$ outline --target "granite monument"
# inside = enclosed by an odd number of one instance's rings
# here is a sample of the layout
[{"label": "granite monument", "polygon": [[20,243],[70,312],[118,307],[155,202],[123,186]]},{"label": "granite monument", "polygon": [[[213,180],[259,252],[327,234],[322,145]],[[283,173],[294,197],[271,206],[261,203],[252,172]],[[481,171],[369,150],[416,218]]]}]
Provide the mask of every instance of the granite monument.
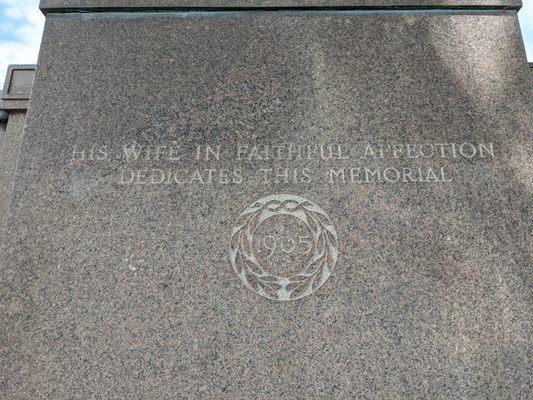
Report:
[{"label": "granite monument", "polygon": [[520,0],[220,0],[42,0],[46,24],[23,135],[15,152],[11,189],[2,194],[0,369],[1,399],[377,399],[527,399],[531,397],[532,141],[532,84],[517,18]]}]

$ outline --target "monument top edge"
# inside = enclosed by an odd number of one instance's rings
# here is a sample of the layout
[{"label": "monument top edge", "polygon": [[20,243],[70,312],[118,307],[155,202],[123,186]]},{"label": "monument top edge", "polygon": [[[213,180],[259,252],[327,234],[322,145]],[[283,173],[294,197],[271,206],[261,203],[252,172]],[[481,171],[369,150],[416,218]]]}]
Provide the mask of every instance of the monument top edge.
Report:
[{"label": "monument top edge", "polygon": [[429,8],[484,9],[520,9],[522,5],[522,0],[198,0],[194,1],[190,0],[41,0],[40,7],[45,14],[51,12],[67,12],[86,11],[101,12],[117,10],[122,11],[163,10],[228,10],[281,9],[285,8],[318,9],[336,8],[341,9],[406,9]]}]

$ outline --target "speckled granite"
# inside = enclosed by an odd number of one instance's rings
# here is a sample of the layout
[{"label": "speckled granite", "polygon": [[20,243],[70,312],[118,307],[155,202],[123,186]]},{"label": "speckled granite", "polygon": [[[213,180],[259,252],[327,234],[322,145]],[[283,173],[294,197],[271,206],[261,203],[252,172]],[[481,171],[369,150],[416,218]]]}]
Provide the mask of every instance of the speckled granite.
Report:
[{"label": "speckled granite", "polygon": [[[259,399],[528,399],[531,393],[530,314],[532,167],[531,160],[532,90],[516,13],[259,13],[147,13],[49,14],[7,224],[7,235],[1,247],[0,390],[1,399]],[[236,273],[248,259],[235,238],[265,204],[274,216],[251,232],[264,238],[256,261],[270,273],[301,270],[309,258],[308,244],[327,249],[332,275],[309,295],[294,301],[271,301],[255,282],[251,290]],[[122,149],[134,144],[152,151],[128,162]],[[395,180],[394,171],[424,171],[424,178]],[[287,144],[309,146],[310,154],[287,156]],[[325,228],[321,237],[302,236],[312,221]],[[299,215],[272,202],[272,195],[298,210]],[[284,149],[283,156],[263,152],[266,145]],[[333,146],[321,156],[315,145]],[[368,181],[361,177],[361,168],[369,168]],[[156,170],[172,173],[170,182]],[[428,178],[431,167],[438,176]]]},{"label": "speckled granite", "polygon": [[35,73],[35,66],[30,66],[14,66],[10,66],[8,73],[8,78],[4,85],[5,87],[1,98],[4,100],[12,98],[20,98],[29,99]]},{"label": "speckled granite", "polygon": [[[7,123],[4,121],[0,121],[0,145],[2,144],[5,136],[5,132]],[[1,114],[1,110],[0,112]]]},{"label": "speckled granite", "polygon": [[14,112],[10,113],[8,122],[3,133],[0,126],[0,241],[2,240],[2,236],[9,210],[14,182],[20,146],[22,140],[26,116],[26,112]]},{"label": "speckled granite", "polygon": [[5,79],[3,91],[0,94],[0,110],[3,110],[7,112],[13,112],[17,111],[22,112],[26,112],[30,96],[36,69],[36,65],[9,65]]},{"label": "speckled granite", "polygon": [[139,9],[146,8],[243,8],[316,7],[372,8],[389,7],[498,7],[520,8],[522,0],[198,0],[194,1],[190,0],[41,0],[40,7],[45,12],[55,11],[63,9],[84,9],[117,8]]}]

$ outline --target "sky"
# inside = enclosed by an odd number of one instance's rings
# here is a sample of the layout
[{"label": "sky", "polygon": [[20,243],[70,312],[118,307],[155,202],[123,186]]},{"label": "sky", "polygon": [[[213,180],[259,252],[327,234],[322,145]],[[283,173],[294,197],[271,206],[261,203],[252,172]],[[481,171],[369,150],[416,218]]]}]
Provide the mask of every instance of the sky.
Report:
[{"label": "sky", "polygon": [[[37,60],[41,36],[44,23],[44,18],[38,8],[39,0],[0,0],[0,89],[2,88],[8,64],[35,64]],[[520,21],[529,61],[533,62],[533,0],[523,0],[524,6],[519,13]]]}]

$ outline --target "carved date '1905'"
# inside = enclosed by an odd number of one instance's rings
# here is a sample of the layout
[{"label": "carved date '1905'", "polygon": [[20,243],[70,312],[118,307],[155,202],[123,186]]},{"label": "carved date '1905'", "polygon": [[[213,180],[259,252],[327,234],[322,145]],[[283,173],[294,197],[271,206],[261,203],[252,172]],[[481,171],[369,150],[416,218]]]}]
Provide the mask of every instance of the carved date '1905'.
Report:
[{"label": "carved date '1905'", "polygon": [[276,252],[278,250],[287,255],[292,254],[296,252],[300,255],[307,255],[313,250],[312,239],[309,235],[305,236],[299,236],[296,238],[291,237],[279,238],[272,235],[267,235],[261,238],[258,238],[257,243],[259,253],[266,253],[266,259],[272,258]]}]

